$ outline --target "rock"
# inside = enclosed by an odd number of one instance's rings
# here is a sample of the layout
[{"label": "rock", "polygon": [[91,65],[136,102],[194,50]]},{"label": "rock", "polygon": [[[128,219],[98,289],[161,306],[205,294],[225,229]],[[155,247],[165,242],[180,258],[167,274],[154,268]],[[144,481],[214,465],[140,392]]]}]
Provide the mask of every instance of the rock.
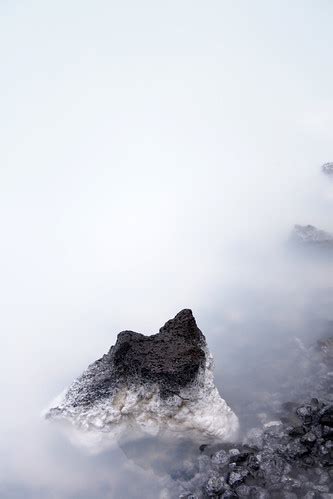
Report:
[{"label": "rock", "polygon": [[328,493],[329,491],[329,487],[326,485],[314,485],[313,488],[314,491],[321,493]]},{"label": "rock", "polygon": [[319,424],[316,424],[311,427],[312,434],[313,433],[319,441],[323,436],[323,429],[328,427],[324,427]]},{"label": "rock", "polygon": [[[253,434],[261,436],[261,448],[245,444],[225,450],[226,445],[213,455],[210,461],[210,470],[206,468],[206,473],[216,473],[217,469],[214,460],[223,464],[218,469],[219,476],[224,477],[226,490],[221,497],[230,497],[230,489],[239,497],[250,497],[268,499],[309,497],[308,499],[314,498],[327,497],[333,492],[333,442],[331,438],[323,438],[324,431],[330,432],[333,428],[321,424],[320,420],[327,422],[330,416],[332,404],[313,398],[302,404],[293,403],[283,405],[290,415],[285,422],[277,421],[263,424],[263,428],[255,428],[246,434],[244,441],[248,441],[249,435]],[[225,464],[229,457],[229,465]],[[295,421],[291,427],[290,421]],[[206,491],[202,497],[206,497]]]},{"label": "rock", "polygon": [[293,437],[302,436],[304,435],[306,431],[303,426],[299,425],[297,426],[291,426],[287,428],[287,431],[289,435]]},{"label": "rock", "polygon": [[224,479],[221,477],[211,477],[206,484],[205,489],[206,492],[209,497],[213,497],[218,495],[222,493],[225,490],[226,486]]},{"label": "rock", "polygon": [[238,469],[230,472],[228,478],[228,482],[231,487],[236,487],[242,484],[249,473],[246,469]]},{"label": "rock", "polygon": [[296,224],[292,232],[291,236],[291,240],[296,243],[303,245],[315,247],[322,247],[333,248],[333,235],[325,231],[319,229],[314,226],[310,225],[304,225],[304,226]]},{"label": "rock", "polygon": [[212,462],[214,465],[221,466],[228,464],[229,460],[229,456],[227,452],[223,449],[219,451],[212,456]]},{"label": "rock", "polygon": [[312,422],[314,414],[313,409],[310,404],[305,406],[302,406],[296,409],[296,413],[299,418],[306,424],[310,424]]},{"label": "rock", "polygon": [[267,452],[266,454],[260,455],[260,470],[264,472],[264,476],[268,483],[274,484],[275,483],[280,483],[281,478],[286,472],[286,468],[288,465],[282,457]]},{"label": "rock", "polygon": [[260,499],[269,499],[270,495],[269,495],[268,491],[260,487],[256,487],[254,486],[252,487],[251,488],[250,496],[251,498]]},{"label": "rock", "polygon": [[233,462],[237,464],[241,464],[247,461],[250,455],[250,452],[244,451],[242,452],[237,453],[239,454],[235,454],[230,457],[230,462]]},{"label": "rock", "polygon": [[236,488],[236,490],[235,490],[239,498],[240,497],[249,497],[251,494],[251,487],[248,486],[243,484]]},{"label": "rock", "polygon": [[258,459],[255,455],[250,455],[248,459],[247,466],[250,471],[257,471],[260,467],[260,463]]},{"label": "rock", "polygon": [[[312,398],[310,402],[310,406],[311,406],[314,412],[319,412],[324,406],[323,402],[320,401],[316,398]],[[332,340],[332,348],[333,346],[333,337]]]},{"label": "rock", "polygon": [[330,482],[330,478],[329,474],[325,471],[321,469],[319,469],[319,485],[323,485],[326,484]]},{"label": "rock", "polygon": [[255,448],[260,449],[262,448],[263,444],[264,433],[262,428],[253,428],[248,431],[245,438],[243,442],[250,446]]},{"label": "rock", "polygon": [[81,442],[98,447],[109,438],[118,437],[128,433],[131,429],[154,435],[170,432],[174,435],[187,436],[195,439],[225,441],[235,438],[238,428],[238,419],[219,394],[213,382],[213,362],[204,337],[197,325],[190,309],[184,309],[164,325],[156,335],[148,336],[130,331],[125,331],[118,334],[116,344],[100,359],[91,364],[86,370],[47,411],[46,417],[55,420],[69,421],[76,428],[90,434],[89,438],[85,439],[83,434],[80,435]]},{"label": "rock", "polygon": [[324,174],[329,175],[333,175],[333,162],[327,162],[322,165],[322,170]]},{"label": "rock", "polygon": [[329,439],[333,438],[333,428],[325,425],[321,427],[322,433],[322,437],[325,439]]},{"label": "rock", "polygon": [[320,424],[325,426],[328,427],[333,428],[333,404],[331,405],[330,405],[321,410],[321,411],[319,414],[319,420]]},{"label": "rock", "polygon": [[306,446],[307,447],[311,447],[315,444],[317,439],[316,435],[312,432],[311,431],[307,433],[302,437],[301,436],[300,442]]},{"label": "rock", "polygon": [[289,444],[288,443],[287,449],[288,455],[293,459],[304,456],[309,453],[309,452],[308,448],[303,445],[300,441],[299,439],[296,439]]}]

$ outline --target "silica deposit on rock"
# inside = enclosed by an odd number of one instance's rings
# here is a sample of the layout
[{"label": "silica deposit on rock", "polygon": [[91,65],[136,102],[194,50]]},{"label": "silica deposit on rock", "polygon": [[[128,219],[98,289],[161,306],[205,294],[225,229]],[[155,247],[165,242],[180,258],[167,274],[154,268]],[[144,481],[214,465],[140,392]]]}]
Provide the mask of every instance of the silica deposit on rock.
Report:
[{"label": "silica deposit on rock", "polygon": [[238,430],[238,419],[219,394],[213,382],[213,359],[207,348],[205,337],[197,326],[191,310],[185,309],[178,313],[174,319],[168,321],[156,335],[148,336],[130,331],[125,331],[118,334],[116,345],[110,348],[109,352],[89,366],[85,372],[53,403],[45,417],[71,423],[71,427],[77,429],[76,436],[83,443],[97,450],[107,442],[137,429],[149,435],[172,435],[204,441],[228,441],[235,438]]}]

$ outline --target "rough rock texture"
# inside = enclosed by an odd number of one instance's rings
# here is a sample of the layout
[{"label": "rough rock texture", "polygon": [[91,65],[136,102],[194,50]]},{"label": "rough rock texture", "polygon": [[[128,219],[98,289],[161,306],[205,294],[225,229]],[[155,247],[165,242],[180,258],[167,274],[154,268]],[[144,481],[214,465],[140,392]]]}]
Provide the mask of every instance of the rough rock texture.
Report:
[{"label": "rough rock texture", "polygon": [[333,175],[333,162],[328,162],[322,165],[322,169],[323,173],[327,174],[328,175]]},{"label": "rough rock texture", "polygon": [[[296,401],[279,404],[271,403],[275,408],[274,419],[250,429],[246,433],[241,442],[211,446],[200,446],[201,452],[196,462],[192,462],[192,467],[186,466],[186,472],[178,474],[184,478],[178,482],[178,497],[182,499],[194,499],[244,497],[275,499],[285,498],[294,499],[300,498],[332,499],[333,495],[333,395],[332,391],[333,345],[333,337],[327,337],[311,347],[308,352],[312,360],[318,364],[317,371],[307,373],[312,379],[310,384],[304,380],[306,392],[318,391],[322,398],[308,398],[301,402]],[[326,381],[324,385],[319,377],[320,370]],[[319,370],[319,362],[323,363]],[[294,384],[293,378],[289,383]]]},{"label": "rough rock texture", "polygon": [[296,224],[292,232],[291,237],[292,241],[300,244],[315,247],[323,247],[333,249],[333,235],[325,231],[318,229],[314,226],[310,225],[304,225],[304,226]]},{"label": "rough rock texture", "polygon": [[107,354],[92,364],[88,368],[48,410],[45,417],[70,421],[75,427],[95,434],[94,438],[89,440],[94,445],[99,443],[103,434],[108,433],[112,436],[123,434],[130,429],[139,429],[154,435],[169,431],[184,436],[224,441],[235,437],[238,427],[238,419],[220,396],[213,382],[212,365],[212,358],[208,351],[204,336],[197,326],[191,311],[185,308],[161,328],[158,334],[147,336],[130,331],[125,331],[118,334],[117,341]]},{"label": "rough rock texture", "polygon": [[167,322],[157,335],[146,336],[128,331],[119,334],[116,345],[109,351],[109,362],[113,366],[115,379],[121,382],[132,383],[157,383],[160,388],[161,395],[164,399],[175,393],[179,393],[180,389],[195,379],[199,371],[205,364],[205,339],[200,331],[190,310],[183,310],[173,319]]}]

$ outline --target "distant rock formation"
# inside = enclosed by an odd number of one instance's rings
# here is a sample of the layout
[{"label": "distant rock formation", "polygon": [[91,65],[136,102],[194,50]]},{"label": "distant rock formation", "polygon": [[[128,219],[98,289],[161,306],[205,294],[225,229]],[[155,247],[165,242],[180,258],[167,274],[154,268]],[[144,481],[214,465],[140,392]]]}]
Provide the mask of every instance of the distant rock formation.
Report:
[{"label": "distant rock formation", "polygon": [[226,441],[235,437],[238,429],[238,419],[219,394],[213,382],[213,361],[207,347],[205,337],[197,326],[191,310],[185,309],[178,313],[174,319],[168,321],[160,330],[158,334],[147,336],[130,331],[125,331],[118,334],[116,344],[100,359],[91,364],[87,369],[51,406],[46,413],[47,418],[71,422],[73,427],[84,431],[93,445],[102,441],[105,434],[112,438],[123,435],[131,430],[140,430],[151,435],[162,435],[169,432],[175,435],[205,441],[209,440]]},{"label": "distant rock formation", "polygon": [[325,231],[319,229],[314,226],[310,225],[295,225],[291,235],[291,241],[301,244],[305,246],[318,247],[333,249],[333,235]]},{"label": "distant rock formation", "polygon": [[328,175],[333,175],[333,162],[328,162],[322,165],[322,169],[323,173],[327,174]]}]

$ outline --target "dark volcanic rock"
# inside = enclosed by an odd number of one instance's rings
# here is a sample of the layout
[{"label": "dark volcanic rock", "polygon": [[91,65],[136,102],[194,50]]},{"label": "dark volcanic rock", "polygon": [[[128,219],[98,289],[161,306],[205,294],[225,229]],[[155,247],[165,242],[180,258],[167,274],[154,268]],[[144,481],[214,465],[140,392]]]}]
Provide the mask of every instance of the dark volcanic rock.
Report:
[{"label": "dark volcanic rock", "polygon": [[208,480],[206,486],[205,484],[205,489],[208,496],[211,497],[215,497],[220,494],[225,490],[226,486],[226,484],[223,478],[219,477],[213,477]]},{"label": "dark volcanic rock", "polygon": [[333,404],[323,408],[321,412],[320,411],[319,420],[320,424],[327,427],[333,427]]},{"label": "dark volcanic rock", "polygon": [[46,417],[67,420],[80,429],[120,435],[128,432],[128,428],[155,435],[169,429],[173,434],[184,431],[188,437],[194,437],[197,441],[203,435],[209,439],[213,438],[224,442],[238,431],[238,419],[220,396],[213,382],[213,363],[205,339],[189,309],[184,309],[162,327],[158,334],[147,336],[131,331],[124,331],[118,334],[116,343],[102,358],[91,364],[47,413]]},{"label": "dark volcanic rock", "polygon": [[174,319],[168,321],[160,330],[157,335],[147,336],[130,331],[119,333],[115,346],[110,349],[107,360],[113,367],[114,376],[118,382],[134,383],[151,382],[160,384],[161,397],[167,397],[179,392],[179,388],[184,387],[195,378],[200,368],[204,366],[206,355],[204,350],[206,343],[203,335],[197,326],[191,310],[186,309],[178,313]]},{"label": "dark volcanic rock", "polygon": [[[155,383],[159,385],[162,399],[172,396],[189,383],[194,380],[200,368],[204,366],[206,358],[205,350],[206,346],[205,338],[197,326],[191,310],[185,309],[178,313],[174,319],[168,321],[160,330],[158,334],[147,336],[131,331],[124,331],[118,334],[117,341],[103,357],[95,362],[93,372],[88,371],[89,384],[83,383],[73,385],[72,390],[76,405],[92,405],[95,401],[109,396],[121,386],[148,384]],[[71,388],[68,395],[71,396]]]}]

